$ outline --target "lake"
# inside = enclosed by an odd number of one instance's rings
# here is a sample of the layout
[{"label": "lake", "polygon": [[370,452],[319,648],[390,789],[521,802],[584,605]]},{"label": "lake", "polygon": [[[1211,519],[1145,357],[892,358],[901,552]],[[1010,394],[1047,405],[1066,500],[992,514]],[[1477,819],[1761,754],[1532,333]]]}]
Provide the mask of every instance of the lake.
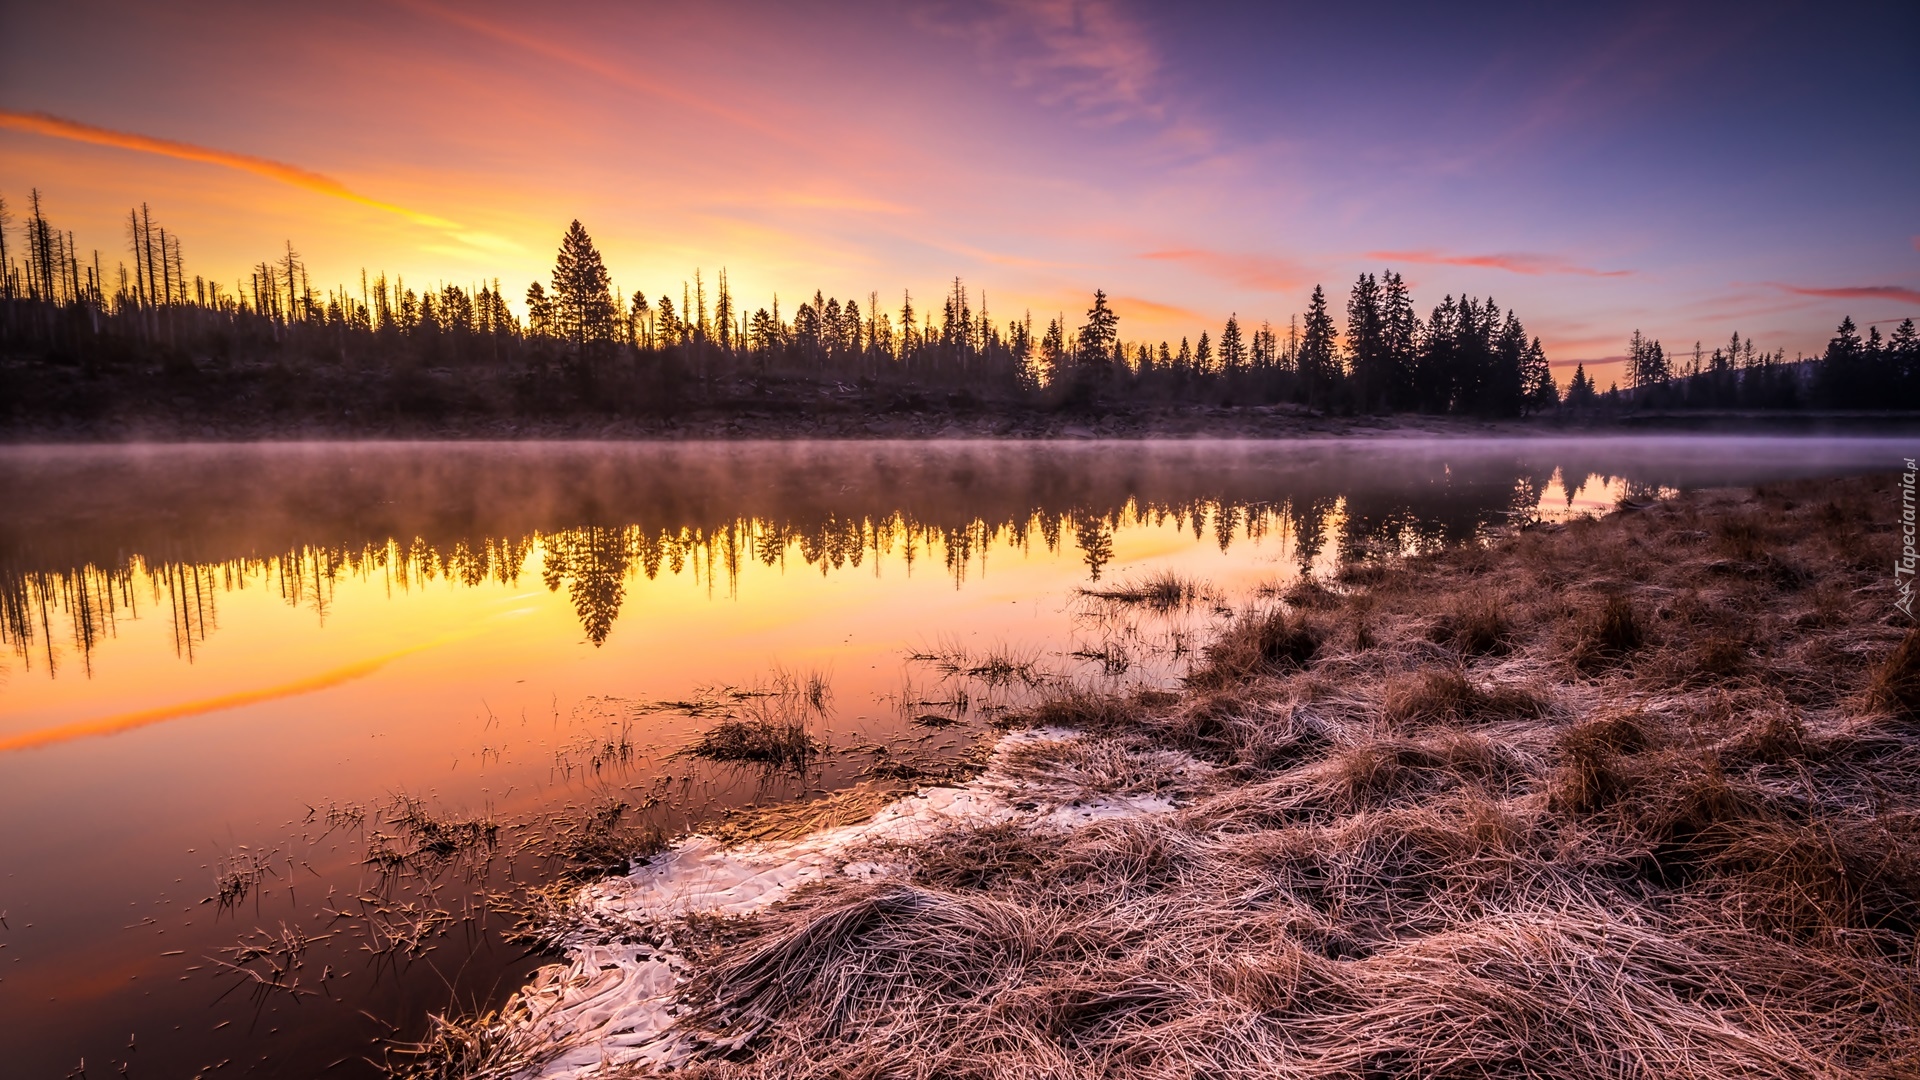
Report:
[{"label": "lake", "polygon": [[[1331,577],[1344,560],[1386,558],[1688,489],[1898,469],[1913,440],[1678,437],[1445,441],[426,444],[21,448],[0,449],[0,949],[0,1057],[11,1076],[138,1075],[374,1076],[388,1040],[419,1038],[430,1011],[495,1007],[544,959],[507,940],[517,897],[610,866],[606,843],[723,820],[731,810],[798,800],[858,783],[912,783],[963,762],[996,716],[1062,686],[1173,686],[1218,625],[1305,574]],[[775,707],[796,709],[828,751],[794,769],[708,761],[685,752],[713,724]],[[1149,582],[1182,584],[1165,603],[1140,602]]]}]

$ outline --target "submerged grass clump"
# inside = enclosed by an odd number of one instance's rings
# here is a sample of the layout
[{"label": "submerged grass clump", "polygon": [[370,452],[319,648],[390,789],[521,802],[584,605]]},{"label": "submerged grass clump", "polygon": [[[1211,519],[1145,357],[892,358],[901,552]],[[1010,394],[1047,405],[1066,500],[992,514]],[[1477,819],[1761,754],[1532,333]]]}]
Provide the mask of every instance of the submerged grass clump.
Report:
[{"label": "submerged grass clump", "polygon": [[1205,582],[1182,575],[1172,569],[1163,569],[1149,574],[1137,580],[1099,588],[1082,588],[1077,591],[1083,597],[1113,605],[1143,607],[1158,612],[1169,612],[1183,609],[1213,597],[1214,593]]},{"label": "submerged grass clump", "polygon": [[806,718],[763,713],[746,717],[725,720],[703,732],[690,750],[693,755],[715,761],[739,763],[754,763],[776,768],[802,768],[824,752],[824,745],[810,733]]},{"label": "submerged grass clump", "polygon": [[[1708,492],[1546,532],[1517,530],[1483,548],[1408,557],[1309,611],[1249,609],[1230,623],[1179,693],[1064,691],[1021,713],[1022,722],[1080,729],[1074,742],[1022,744],[1006,764],[1093,800],[1112,793],[1168,795],[1160,811],[1118,814],[1066,831],[992,820],[860,854],[898,868],[863,880],[839,873],[704,938],[676,1000],[689,1080],[845,1077],[1571,1077],[1583,1080],[1913,1076],[1920,1051],[1920,729],[1920,637],[1893,625],[1879,561],[1861,555],[1892,543],[1892,499],[1883,480],[1773,489],[1763,498]],[[1434,612],[1473,613],[1492,578],[1499,581],[1500,633],[1469,627],[1436,641]],[[1805,582],[1708,570],[1731,553],[1802,567]],[[1715,659],[1715,639],[1768,644],[1737,664]],[[1369,641],[1341,632],[1364,614]]]},{"label": "submerged grass clump", "polygon": [[772,769],[803,769],[829,750],[825,741],[813,735],[813,724],[828,715],[832,699],[831,685],[825,673],[814,671],[803,676],[778,671],[772,685],[735,693],[726,718],[705,730],[685,752],[712,761],[756,764]]}]

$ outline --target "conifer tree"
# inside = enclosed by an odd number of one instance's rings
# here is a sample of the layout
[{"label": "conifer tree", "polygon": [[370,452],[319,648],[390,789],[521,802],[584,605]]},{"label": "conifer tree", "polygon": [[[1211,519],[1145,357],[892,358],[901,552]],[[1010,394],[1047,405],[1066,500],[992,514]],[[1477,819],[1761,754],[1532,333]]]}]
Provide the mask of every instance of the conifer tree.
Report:
[{"label": "conifer tree", "polygon": [[578,219],[572,222],[562,240],[552,275],[552,317],[555,334],[577,347],[585,343],[611,340],[616,329],[617,311],[611,293],[611,279],[600,256]]},{"label": "conifer tree", "polygon": [[1062,375],[1066,359],[1066,352],[1063,329],[1058,318],[1051,320],[1040,344],[1041,359],[1050,381],[1059,379]]},{"label": "conifer tree", "polygon": [[1087,321],[1079,332],[1078,343],[1079,360],[1082,366],[1092,368],[1103,368],[1109,365],[1117,336],[1118,317],[1109,306],[1104,290],[1096,290],[1093,306],[1087,311]]},{"label": "conifer tree", "polygon": [[1329,403],[1339,371],[1335,348],[1334,324],[1327,310],[1327,303],[1323,288],[1316,284],[1305,319],[1297,362],[1307,403],[1315,407],[1323,407]]},{"label": "conifer tree", "polygon": [[1368,411],[1385,404],[1388,389],[1384,316],[1381,291],[1378,282],[1370,272],[1359,275],[1351,291],[1347,306],[1346,349],[1354,382],[1354,396],[1359,408]]},{"label": "conifer tree", "polygon": [[1246,364],[1247,353],[1240,326],[1237,320],[1237,313],[1232,313],[1226,323],[1219,344],[1221,362],[1224,371],[1230,375],[1238,373]]},{"label": "conifer tree", "polygon": [[528,288],[526,296],[529,333],[536,337],[549,337],[554,335],[554,313],[553,304],[542,284],[535,280]]}]

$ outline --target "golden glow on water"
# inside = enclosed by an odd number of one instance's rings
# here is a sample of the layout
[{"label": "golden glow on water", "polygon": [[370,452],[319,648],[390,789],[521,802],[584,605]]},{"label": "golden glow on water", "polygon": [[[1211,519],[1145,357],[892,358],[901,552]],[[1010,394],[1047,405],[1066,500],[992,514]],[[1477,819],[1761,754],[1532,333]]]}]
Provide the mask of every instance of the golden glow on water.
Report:
[{"label": "golden glow on water", "polygon": [[[1037,643],[1070,631],[1064,602],[1090,575],[1085,545],[1110,545],[1099,553],[1106,580],[1168,566],[1240,589],[1284,574],[1293,549],[1286,519],[1272,515],[1236,520],[1240,551],[1222,551],[1205,515],[1151,521],[1129,507],[1118,530],[1102,524],[1049,549],[1038,521],[1017,529],[968,529],[955,539],[916,533],[897,520],[860,524],[840,547],[784,537],[767,523],[748,520],[719,538],[647,536],[637,528],[580,530],[440,553],[418,542],[344,554],[313,550],[217,566],[149,566],[137,557],[115,573],[94,568],[32,580],[19,606],[44,617],[11,639],[15,664],[0,725],[0,752],[32,748],[221,711],[268,715],[283,699],[332,691],[379,695],[423,690],[453,667],[484,671],[503,661],[523,673],[582,665],[620,669],[620,681],[666,697],[775,664],[846,663],[852,640],[889,658],[943,634],[1002,634],[1003,607],[1026,603],[1032,614],[1012,624]],[[1338,513],[1325,524],[1324,547],[1332,551]]]},{"label": "golden glow on water", "polygon": [[[12,926],[0,972],[0,1057],[34,1076],[117,1051],[137,1029],[144,1067],[185,1076],[223,1057],[339,1053],[446,1006],[449,985],[496,1005],[531,961],[495,945],[497,926],[440,940],[447,963],[373,975],[351,937],[309,963],[357,972],[327,997],[250,1004],[204,962],[256,925],[332,926],[314,904],[374,888],[363,845],[324,823],[327,807],[373,808],[402,794],[449,814],[531,820],[559,806],[622,798],[671,831],[708,819],[721,808],[795,798],[856,781],[879,762],[957,758],[1023,690],[966,684],[915,655],[1018,654],[1055,678],[1112,688],[1176,681],[1221,621],[1304,572],[1332,577],[1341,562],[1477,541],[1519,520],[1556,520],[1676,488],[1861,468],[1893,453],[1877,443],[1827,453],[1757,440],[1711,455],[1654,444],[1563,443],[497,446],[290,446],[0,452],[0,821],[0,904]],[[677,756],[715,717],[657,703],[724,700],[723,690],[821,672],[832,690],[819,733],[837,750],[812,771],[787,776]],[[1210,600],[1163,614],[1090,602],[1081,592],[1167,573],[1206,584]],[[275,870],[241,912],[211,904],[216,868],[244,852],[273,854]],[[962,723],[934,730],[909,722],[932,710]]]}]

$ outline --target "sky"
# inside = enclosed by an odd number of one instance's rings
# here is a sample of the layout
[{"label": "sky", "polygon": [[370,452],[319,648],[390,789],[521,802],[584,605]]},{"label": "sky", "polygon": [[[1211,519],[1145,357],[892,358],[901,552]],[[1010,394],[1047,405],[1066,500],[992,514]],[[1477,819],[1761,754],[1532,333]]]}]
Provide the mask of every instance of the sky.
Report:
[{"label": "sky", "polygon": [[1685,353],[1741,332],[1762,349],[1818,352],[1843,314],[1886,331],[1920,305],[1920,4],[1803,3],[1548,5],[1159,4],[1099,0],[849,3],[700,2],[513,5],[486,0],[348,0],[328,5],[0,1],[0,194],[17,216],[35,187],[49,218],[110,268],[123,253],[127,209],[142,203],[183,242],[187,270],[229,282],[293,244],[318,284],[357,287],[362,267],[424,285],[499,280],[512,298],[546,275],[567,222],[583,221],[624,293],[679,296],[683,282],[723,270],[747,309],[826,295],[935,301],[959,276],[995,317],[1080,320],[1096,287],[1112,297],[1127,340],[1217,334],[1227,316],[1284,327],[1321,283],[1338,313],[1356,274],[1392,268],[1405,275],[1423,312],[1449,295],[1491,296],[1540,336],[1563,384],[1580,361],[1608,380],[1636,328]]}]

